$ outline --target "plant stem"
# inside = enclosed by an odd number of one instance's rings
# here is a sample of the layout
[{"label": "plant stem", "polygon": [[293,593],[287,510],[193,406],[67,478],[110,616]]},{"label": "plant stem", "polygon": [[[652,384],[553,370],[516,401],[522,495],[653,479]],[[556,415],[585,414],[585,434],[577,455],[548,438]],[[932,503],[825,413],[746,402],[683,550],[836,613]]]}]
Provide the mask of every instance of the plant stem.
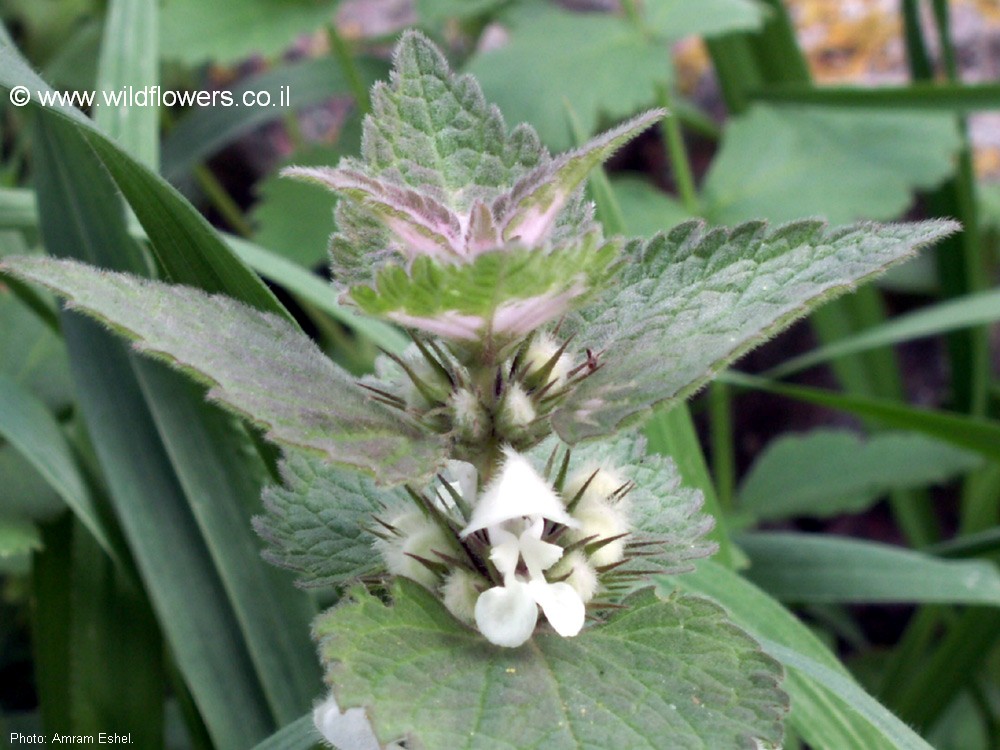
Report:
[{"label": "plant stem", "polygon": [[664,83],[658,86],[658,99],[661,106],[668,110],[668,114],[662,122],[661,127],[667,147],[678,191],[683,205],[689,214],[695,216],[700,214],[700,207],[693,174],[680,126],[679,120],[672,110],[672,100],[668,86]]},{"label": "plant stem", "polygon": [[204,165],[199,165],[193,169],[196,180],[212,204],[219,212],[233,231],[237,234],[245,238],[252,235],[252,228],[245,218],[240,208],[228,193],[213,173]]}]

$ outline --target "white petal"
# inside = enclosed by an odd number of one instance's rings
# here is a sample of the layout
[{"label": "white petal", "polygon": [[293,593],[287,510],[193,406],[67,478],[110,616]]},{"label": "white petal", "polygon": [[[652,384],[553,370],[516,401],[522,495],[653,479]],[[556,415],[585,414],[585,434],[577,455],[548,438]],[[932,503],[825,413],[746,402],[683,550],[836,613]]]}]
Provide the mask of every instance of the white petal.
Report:
[{"label": "white petal", "polygon": [[499,646],[510,647],[520,646],[530,638],[537,622],[538,608],[527,584],[513,580],[509,585],[491,588],[479,596],[475,608],[475,617],[477,628],[491,642]]},{"label": "white petal", "polygon": [[523,558],[531,578],[540,578],[543,571],[555,564],[562,556],[564,551],[562,547],[558,545],[542,541],[540,537],[544,526],[544,521],[539,518],[521,534],[518,540],[520,553]]},{"label": "white petal", "polygon": [[376,737],[366,714],[362,708],[351,708],[342,714],[332,693],[326,700],[315,707],[313,713],[314,724],[325,740],[338,750],[380,750],[381,746]]},{"label": "white petal", "polygon": [[498,476],[492,481],[478,501],[469,524],[462,532],[463,537],[480,529],[497,526],[508,520],[528,516],[539,516],[572,527],[578,525],[569,515],[560,499],[544,479],[538,474],[525,457],[508,448],[503,467]]},{"label": "white petal", "polygon": [[572,637],[579,633],[584,623],[585,615],[585,606],[578,592],[571,586],[565,582],[561,582],[549,584],[543,580],[533,580],[527,584],[534,599],[541,608],[546,618],[559,635],[566,637]]},{"label": "white petal", "polygon": [[521,547],[519,539],[515,534],[498,527],[493,527],[488,532],[491,545],[490,558],[499,572],[504,578],[505,582],[514,575],[521,552]]}]

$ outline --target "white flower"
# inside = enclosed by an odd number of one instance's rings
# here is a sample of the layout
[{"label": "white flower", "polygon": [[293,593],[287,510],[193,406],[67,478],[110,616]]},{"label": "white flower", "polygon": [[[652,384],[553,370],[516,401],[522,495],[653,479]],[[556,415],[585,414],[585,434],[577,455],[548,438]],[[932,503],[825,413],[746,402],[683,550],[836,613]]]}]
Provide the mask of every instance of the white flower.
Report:
[{"label": "white flower", "polygon": [[342,713],[332,692],[325,701],[315,706],[313,713],[313,722],[326,742],[338,750],[380,750],[381,746],[375,735],[365,711],[361,708],[351,708]]},{"label": "white flower", "polygon": [[567,512],[560,498],[524,457],[508,447],[505,451],[506,460],[500,473],[490,484],[478,500],[469,523],[461,533],[462,538],[481,529],[497,527],[507,521],[524,517],[541,517],[569,527],[577,527],[577,523]]},{"label": "white flower", "polygon": [[[548,583],[543,572],[556,564],[563,555],[563,548],[542,539],[546,520],[572,527],[579,525],[569,515],[559,497],[523,456],[508,448],[503,468],[479,499],[463,537],[485,528],[491,546],[490,559],[503,579],[503,585],[494,587],[481,594],[476,602],[474,613],[476,625],[482,634],[495,645],[518,647],[530,638],[537,622],[539,606],[556,632],[566,637],[576,635],[582,628],[585,615],[584,603],[576,589],[564,582]],[[522,561],[526,576],[518,572]]]},{"label": "white flower", "polygon": [[[498,646],[518,647],[529,639],[536,626],[539,606],[556,632],[565,637],[575,636],[582,628],[585,617],[585,604],[576,590],[566,582],[549,583],[542,572],[555,564],[563,555],[562,547],[541,540],[544,521],[539,518],[529,522],[519,536],[503,528],[491,528],[488,532],[493,545],[490,556],[504,580],[504,585],[491,588],[480,596],[475,605],[475,618],[478,629],[489,640]],[[521,581],[516,572],[519,560],[523,560],[528,572],[527,582]]]}]

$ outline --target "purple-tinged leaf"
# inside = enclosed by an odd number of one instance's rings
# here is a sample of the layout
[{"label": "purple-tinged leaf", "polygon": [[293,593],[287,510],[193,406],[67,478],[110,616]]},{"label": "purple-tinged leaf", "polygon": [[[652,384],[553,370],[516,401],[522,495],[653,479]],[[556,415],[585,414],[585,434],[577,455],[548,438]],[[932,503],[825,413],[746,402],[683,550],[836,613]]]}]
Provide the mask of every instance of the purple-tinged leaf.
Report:
[{"label": "purple-tinged leaf", "polygon": [[517,240],[527,245],[533,245],[548,236],[559,213],[593,168],[605,161],[618,149],[664,116],[666,111],[659,109],[646,112],[597,137],[578,149],[541,164],[518,180],[508,193],[500,196],[494,202],[494,212],[500,219],[504,240]]}]

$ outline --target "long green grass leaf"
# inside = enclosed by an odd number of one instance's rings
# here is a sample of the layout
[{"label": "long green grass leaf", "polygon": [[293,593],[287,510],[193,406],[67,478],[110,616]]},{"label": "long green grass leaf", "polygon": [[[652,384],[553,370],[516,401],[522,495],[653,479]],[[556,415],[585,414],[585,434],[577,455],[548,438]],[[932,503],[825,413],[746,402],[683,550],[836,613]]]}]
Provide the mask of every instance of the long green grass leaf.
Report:
[{"label": "long green grass leaf", "polygon": [[288,313],[256,275],[227,248],[204,218],[168,183],[123,151],[78,110],[64,105],[41,106],[38,101],[42,93],[51,93],[52,89],[36,74],[13,47],[0,45],[0,88],[9,89],[17,85],[26,86],[31,93],[33,103],[43,117],[54,117],[70,123],[86,140],[96,153],[129,203],[150,239],[151,246],[162,269],[172,281],[198,286],[210,292],[222,292],[257,308],[290,318]]},{"label": "long green grass leaf", "polygon": [[[139,90],[158,83],[158,3],[154,0],[111,0],[106,14],[98,70],[97,90],[104,92],[120,92],[130,89]],[[95,109],[94,117],[98,126],[120,145],[122,149],[150,168],[155,169],[158,163],[158,142],[159,112],[156,107],[120,106],[100,106]]]},{"label": "long green grass leaf", "polygon": [[768,380],[730,371],[719,377],[730,384],[764,391],[854,414],[860,417],[877,421],[894,428],[917,431],[970,450],[977,452],[993,461],[1000,461],[1000,424],[994,421],[940,410],[912,407],[894,401],[845,395],[810,387],[782,385]]},{"label": "long green grass leaf", "polygon": [[109,555],[120,562],[124,560],[122,542],[108,518],[102,514],[75,460],[70,447],[58,423],[43,403],[27,390],[6,376],[0,375],[0,436],[11,443],[32,465],[67,504]]},{"label": "long green grass leaf", "polygon": [[834,106],[840,109],[848,108],[921,110],[926,111],[949,111],[957,113],[966,113],[983,110],[994,110],[1000,107],[1000,85],[993,83],[978,83],[960,84],[945,82],[917,82],[904,86],[882,86],[870,87],[848,86],[804,86],[800,84],[769,84],[751,93],[752,100],[772,103]]},{"label": "long green grass leaf", "polygon": [[990,290],[942,302],[890,320],[878,326],[834,342],[789,360],[765,373],[766,377],[774,379],[782,378],[832,359],[916,339],[953,331],[968,327],[992,323],[1000,319],[1000,290]]},{"label": "long green grass leaf", "polygon": [[758,532],[741,535],[738,542],[752,562],[746,574],[750,580],[780,600],[794,602],[905,602],[1000,605],[1000,571],[989,562],[941,560],[925,554],[884,544],[853,539],[785,532]]},{"label": "long green grass leaf", "polygon": [[[62,314],[63,328],[70,352],[80,405],[118,516],[164,634],[217,746],[242,750],[273,731],[274,722],[243,641],[240,624],[228,604],[225,588],[220,580],[156,430],[132,368],[158,365],[133,362],[126,349],[95,325],[74,315]],[[35,131],[35,156],[41,233],[47,248],[56,255],[75,255],[91,261],[129,265],[140,262],[128,233],[114,188],[78,132],[58,120],[38,119]]]},{"label": "long green grass leaf", "polygon": [[[786,666],[787,672],[784,688],[792,698],[790,725],[800,737],[814,747],[841,750],[887,750],[900,747],[928,749],[927,744],[918,742],[894,725],[891,713],[866,696],[847,671],[811,630],[775,600],[735,573],[712,561],[701,561],[694,573],[662,579],[667,591],[677,588],[711,597],[727,608],[735,623],[749,632]],[[821,666],[824,672],[806,671],[799,668],[799,660],[781,649],[786,649]],[[909,743],[897,744],[899,736],[909,739]],[[771,644],[780,647],[770,651]]]}]

